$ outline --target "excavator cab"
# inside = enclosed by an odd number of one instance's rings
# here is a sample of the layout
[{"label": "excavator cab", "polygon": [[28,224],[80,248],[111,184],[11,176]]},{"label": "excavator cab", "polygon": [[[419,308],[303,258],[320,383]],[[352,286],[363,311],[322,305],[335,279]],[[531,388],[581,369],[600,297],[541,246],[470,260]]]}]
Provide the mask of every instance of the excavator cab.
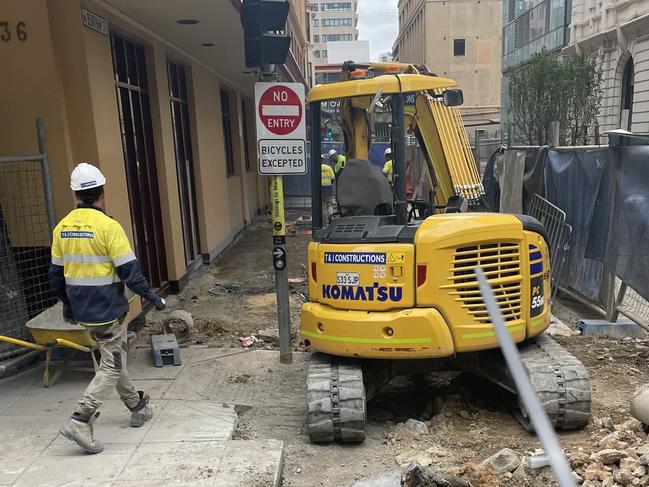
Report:
[{"label": "excavator cab", "polygon": [[[315,87],[310,93],[312,160],[319,161],[323,146],[334,140],[341,144],[348,162],[346,169],[336,180],[339,215],[394,215],[396,221],[403,223],[444,211],[450,198],[463,197],[474,209],[481,205],[484,192],[465,130],[461,123],[459,108],[463,101],[463,94],[454,81],[432,75],[425,67],[387,63],[358,64],[349,62],[343,66],[342,82]],[[315,165],[312,174],[312,202],[314,230],[323,227],[321,190],[319,166]],[[392,173],[388,183],[387,176],[381,177],[383,164],[381,149],[387,146],[392,154]],[[370,152],[375,156],[370,162]]]},{"label": "excavator cab", "polygon": [[[548,246],[543,225],[529,216],[487,213],[482,206],[484,192],[459,109],[463,96],[455,81],[435,76],[422,66],[388,63],[344,63],[340,82],[313,87],[309,94],[311,119],[313,240],[308,246],[309,298],[301,310],[301,337],[314,350],[307,376],[307,426],[312,442],[361,441],[365,438],[366,402],[394,376],[414,371],[459,370],[480,374],[515,396],[517,392],[499,350],[498,342],[474,273],[481,266],[491,284],[513,341],[518,342],[523,361],[556,429],[582,428],[590,418],[590,386],[584,366],[543,333],[550,321],[550,271]],[[337,215],[323,222],[320,164],[314,163],[335,143],[346,154],[346,165],[336,177]],[[384,175],[382,157],[388,147],[392,156],[392,174]],[[530,420],[514,399],[516,415],[524,427],[531,430]]]}]

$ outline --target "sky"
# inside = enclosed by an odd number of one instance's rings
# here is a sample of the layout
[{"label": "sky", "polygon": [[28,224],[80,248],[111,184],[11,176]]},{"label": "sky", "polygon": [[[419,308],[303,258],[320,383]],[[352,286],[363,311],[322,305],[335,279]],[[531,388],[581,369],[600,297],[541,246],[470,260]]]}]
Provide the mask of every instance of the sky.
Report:
[{"label": "sky", "polygon": [[392,45],[398,33],[398,14],[397,8],[398,0],[359,0],[358,4],[359,26],[359,40],[369,40],[370,54],[370,60],[376,61],[381,53],[392,50]]}]

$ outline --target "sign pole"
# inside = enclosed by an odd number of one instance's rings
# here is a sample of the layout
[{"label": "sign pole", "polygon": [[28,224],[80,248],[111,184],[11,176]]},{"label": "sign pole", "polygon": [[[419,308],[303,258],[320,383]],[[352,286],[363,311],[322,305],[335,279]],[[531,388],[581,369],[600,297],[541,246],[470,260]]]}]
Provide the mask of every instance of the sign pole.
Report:
[{"label": "sign pole", "polygon": [[276,296],[277,302],[280,355],[280,362],[286,364],[292,363],[291,333],[289,298],[288,276],[285,243],[286,239],[283,185],[283,176],[270,176],[270,194],[272,209],[273,243],[273,263],[275,270]]},{"label": "sign pole", "polygon": [[273,248],[272,255],[275,274],[278,320],[278,327],[281,363],[292,363],[291,332],[287,262],[283,183],[283,175],[306,174],[306,132],[304,95],[304,85],[297,83],[280,83],[271,81],[273,68],[267,67],[262,70],[261,81],[255,84],[256,118],[258,161],[258,172],[269,177],[273,232]]}]

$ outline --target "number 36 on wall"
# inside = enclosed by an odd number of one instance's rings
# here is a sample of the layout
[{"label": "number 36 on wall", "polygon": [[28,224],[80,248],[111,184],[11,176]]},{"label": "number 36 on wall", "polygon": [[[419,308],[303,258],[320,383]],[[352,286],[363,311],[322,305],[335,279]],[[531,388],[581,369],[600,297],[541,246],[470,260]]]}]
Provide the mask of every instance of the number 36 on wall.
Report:
[{"label": "number 36 on wall", "polygon": [[0,21],[0,41],[5,42],[9,42],[16,39],[19,41],[23,42],[27,40],[26,24],[24,21],[20,21],[15,24],[15,27],[10,24],[12,23],[5,21]]}]

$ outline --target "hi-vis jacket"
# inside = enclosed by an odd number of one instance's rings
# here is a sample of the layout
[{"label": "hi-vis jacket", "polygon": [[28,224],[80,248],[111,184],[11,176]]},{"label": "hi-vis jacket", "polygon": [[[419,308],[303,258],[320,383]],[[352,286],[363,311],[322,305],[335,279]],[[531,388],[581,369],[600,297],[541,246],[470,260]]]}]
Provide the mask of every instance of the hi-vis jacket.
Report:
[{"label": "hi-vis jacket", "polygon": [[124,283],[133,291],[149,301],[154,302],[159,299],[143,275],[139,264],[121,225],[96,207],[81,204],[61,221],[54,230],[51,255],[52,260],[49,271],[50,282],[54,292],[65,305],[69,306],[74,320],[84,325],[99,326],[113,323],[128,311],[128,302],[124,294]]}]

